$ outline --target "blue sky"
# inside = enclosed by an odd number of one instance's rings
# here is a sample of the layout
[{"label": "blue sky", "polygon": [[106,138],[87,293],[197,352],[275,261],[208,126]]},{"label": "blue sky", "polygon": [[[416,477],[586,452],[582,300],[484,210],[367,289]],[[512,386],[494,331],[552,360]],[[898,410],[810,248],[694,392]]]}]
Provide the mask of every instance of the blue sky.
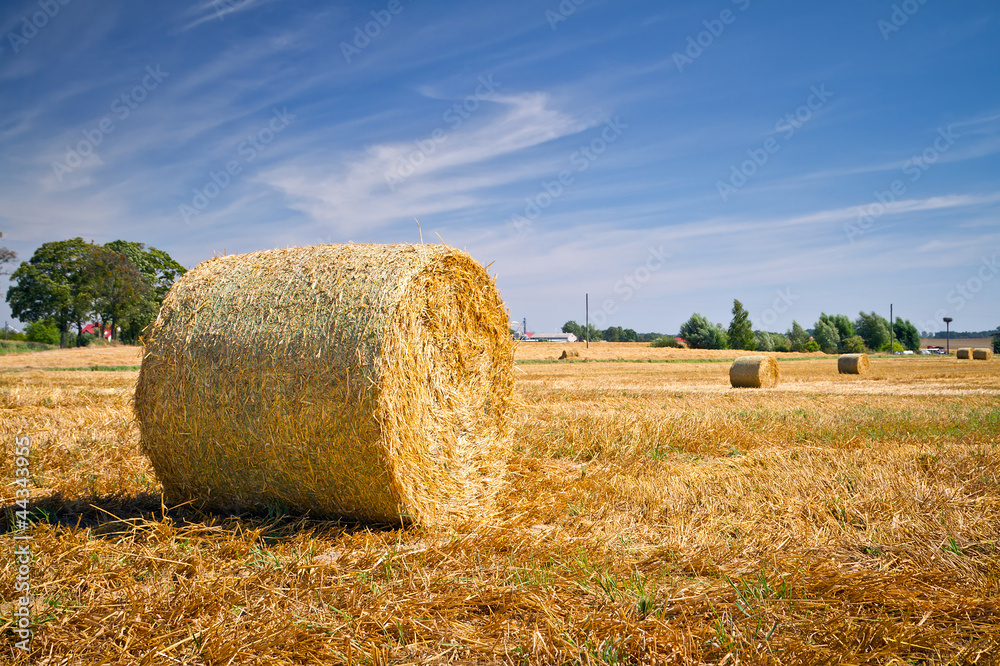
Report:
[{"label": "blue sky", "polygon": [[695,310],[725,325],[734,297],[744,302],[758,328],[785,331],[794,318],[809,328],[820,314],[890,309],[926,330],[953,316],[953,330],[983,330],[1000,324],[1000,6],[989,0],[810,3],[746,0],[680,3],[575,1],[476,3],[422,1],[330,2],[239,0],[163,3],[38,0],[4,3],[0,18],[0,240],[26,260],[40,243],[80,236],[101,243],[120,238],[159,247],[190,268],[217,253],[345,242],[445,242],[467,250],[495,274],[511,315],[536,331],[557,330],[567,319],[583,320],[586,292],[595,323],[674,333]]}]

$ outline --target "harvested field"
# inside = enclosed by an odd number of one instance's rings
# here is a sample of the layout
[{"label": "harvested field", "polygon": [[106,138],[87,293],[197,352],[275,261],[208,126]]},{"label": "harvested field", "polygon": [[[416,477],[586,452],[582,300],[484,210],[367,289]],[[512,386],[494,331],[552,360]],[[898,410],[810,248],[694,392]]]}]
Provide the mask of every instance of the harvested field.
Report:
[{"label": "harvested field", "polygon": [[568,363],[554,360],[567,345],[532,343],[518,347],[516,447],[497,519],[441,529],[360,526],[315,520],[274,508],[269,515],[202,514],[185,507],[162,507],[153,468],[140,453],[131,404],[139,360],[136,349],[64,350],[0,357],[0,427],[3,518],[0,621],[11,626],[16,577],[13,524],[16,437],[31,437],[31,525],[21,535],[30,537],[34,638],[28,659],[6,643],[3,658],[18,663],[118,664],[485,663],[717,663],[997,663],[1000,643],[1000,358],[972,364],[949,357],[872,357],[868,375],[839,375],[836,356],[779,353],[783,381],[767,392],[730,389],[728,365],[739,352],[705,352],[612,343],[592,344],[583,361]]}]

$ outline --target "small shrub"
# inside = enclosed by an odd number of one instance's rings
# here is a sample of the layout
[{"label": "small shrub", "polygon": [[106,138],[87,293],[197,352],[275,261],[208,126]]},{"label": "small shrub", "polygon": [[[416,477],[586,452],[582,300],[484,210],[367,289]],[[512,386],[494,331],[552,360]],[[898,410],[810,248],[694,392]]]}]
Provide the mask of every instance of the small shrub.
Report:
[{"label": "small shrub", "polygon": [[681,346],[674,336],[661,336],[649,343],[651,347],[661,347],[680,348]]},{"label": "small shrub", "polygon": [[841,345],[843,353],[865,353],[867,350],[863,339],[859,336],[855,335],[842,340]]},{"label": "small shrub", "polygon": [[25,339],[28,341],[54,345],[60,345],[60,333],[57,327],[49,321],[38,321],[29,323],[25,329]]},{"label": "small shrub", "polygon": [[813,352],[821,350],[820,344],[814,340],[809,340],[804,346],[804,351],[809,352]]}]

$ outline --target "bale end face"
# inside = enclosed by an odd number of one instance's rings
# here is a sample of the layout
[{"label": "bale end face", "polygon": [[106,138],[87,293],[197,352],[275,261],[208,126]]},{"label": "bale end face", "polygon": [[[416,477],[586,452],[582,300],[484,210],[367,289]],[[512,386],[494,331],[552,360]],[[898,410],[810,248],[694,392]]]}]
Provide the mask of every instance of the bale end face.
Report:
[{"label": "bale end face", "polygon": [[730,380],[733,388],[774,388],[780,380],[780,369],[774,356],[744,356],[736,359],[730,369]]},{"label": "bale end face", "polygon": [[839,357],[838,362],[838,372],[841,374],[866,374],[870,368],[870,363],[867,354],[861,353],[856,354],[844,354]]}]

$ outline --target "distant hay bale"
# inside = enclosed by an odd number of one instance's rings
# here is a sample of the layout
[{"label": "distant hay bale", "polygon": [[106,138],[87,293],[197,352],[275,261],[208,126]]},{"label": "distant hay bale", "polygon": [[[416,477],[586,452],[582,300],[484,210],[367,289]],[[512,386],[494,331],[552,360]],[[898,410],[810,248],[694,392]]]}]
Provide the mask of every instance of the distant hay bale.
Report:
[{"label": "distant hay bale", "polygon": [[580,352],[577,350],[563,350],[561,355],[559,356],[559,360],[574,358],[580,358]]},{"label": "distant hay bale", "polygon": [[866,374],[870,368],[870,362],[866,353],[855,353],[853,354],[843,354],[838,359],[838,372],[841,374]]},{"label": "distant hay bale", "polygon": [[509,447],[513,396],[513,344],[509,334],[507,311],[487,271],[464,252],[442,245],[326,245],[216,257],[188,272],[171,288],[147,339],[134,402],[142,446],[172,502],[192,500],[204,508],[260,508],[275,506],[368,522],[440,524],[488,512],[492,496],[504,472]]},{"label": "distant hay bale", "polygon": [[959,348],[956,352],[956,359],[968,359],[972,358],[972,348]]},{"label": "distant hay bale", "polygon": [[744,356],[736,358],[730,369],[730,379],[732,387],[769,388],[776,386],[780,378],[780,370],[777,362],[773,356],[754,355],[750,356]]},{"label": "distant hay bale", "polygon": [[978,360],[991,360],[994,353],[992,349],[986,348],[974,348],[972,351],[972,355],[973,359]]}]

